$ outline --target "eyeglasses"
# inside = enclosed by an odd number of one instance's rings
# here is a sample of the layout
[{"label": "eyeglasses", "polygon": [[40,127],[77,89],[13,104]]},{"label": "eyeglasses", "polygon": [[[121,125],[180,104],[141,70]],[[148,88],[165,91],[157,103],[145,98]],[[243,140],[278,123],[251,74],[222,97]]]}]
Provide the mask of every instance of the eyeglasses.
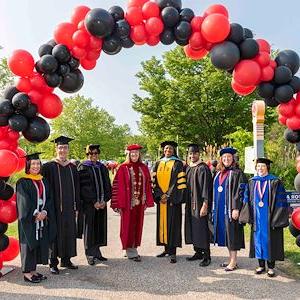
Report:
[{"label": "eyeglasses", "polygon": [[97,151],[92,151],[94,152],[89,152],[90,155],[98,155],[100,153]]}]

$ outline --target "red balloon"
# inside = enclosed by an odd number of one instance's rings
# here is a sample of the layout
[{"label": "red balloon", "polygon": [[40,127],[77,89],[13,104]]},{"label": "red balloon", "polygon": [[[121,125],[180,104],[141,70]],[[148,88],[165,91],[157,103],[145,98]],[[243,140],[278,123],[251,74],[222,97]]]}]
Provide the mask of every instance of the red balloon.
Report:
[{"label": "red balloon", "polygon": [[215,43],[224,41],[229,34],[230,32],[230,24],[228,18],[221,14],[211,14],[206,17],[203,22],[201,28],[201,32],[203,36],[208,42]]},{"label": "red balloon", "polygon": [[194,32],[201,32],[201,28],[204,18],[200,16],[195,16],[191,21],[190,25],[191,23],[192,31]]},{"label": "red balloon", "polygon": [[231,82],[232,89],[235,90],[233,91],[239,95],[244,96],[251,94],[256,88],[256,86],[251,86],[245,87],[247,86],[242,86],[237,83],[233,80]]},{"label": "red balloon", "polygon": [[258,43],[260,52],[266,52],[270,54],[271,50],[271,46],[270,45],[266,40],[262,39],[257,39],[256,42]]},{"label": "red balloon", "polygon": [[17,154],[18,158],[18,166],[16,171],[18,172],[24,169],[26,164],[26,152],[21,148],[19,146],[15,152]]},{"label": "red balloon", "polygon": [[98,51],[100,50],[91,50],[87,52],[85,59],[88,60],[94,61],[95,59],[95,61],[100,57],[101,51],[102,50]]},{"label": "red balloon", "polygon": [[79,30],[75,31],[72,37],[74,45],[80,48],[84,48],[87,47],[90,41],[90,35],[86,32],[88,31],[82,30]]},{"label": "red balloon", "polygon": [[42,101],[40,105],[39,106],[39,113],[45,117],[46,118],[52,119],[58,117],[61,113],[63,109],[63,105],[61,100],[57,95],[53,94],[48,94],[44,96]]},{"label": "red balloon", "polygon": [[300,128],[300,117],[296,116],[291,116],[293,117],[288,118],[286,122],[286,125],[289,129],[294,130],[299,130]]},{"label": "red balloon", "polygon": [[207,17],[208,15],[215,14],[221,14],[225,16],[227,19],[229,16],[228,11],[226,7],[222,5],[218,4],[214,5],[212,5],[207,9],[206,10],[204,13],[204,17]]},{"label": "red balloon", "polygon": [[75,25],[77,26],[80,21],[84,20],[84,19],[86,15],[90,10],[90,8],[86,6],[78,6],[74,8],[71,17],[71,22]]},{"label": "red balloon", "polygon": [[129,8],[128,9],[125,17],[129,24],[132,26],[140,25],[143,21],[143,18],[142,9],[138,7],[134,6]]},{"label": "red balloon", "polygon": [[16,88],[21,92],[27,93],[31,90],[31,86],[30,79],[28,78],[21,77],[17,79],[16,84]]},{"label": "red balloon", "polygon": [[9,237],[9,244],[7,248],[3,251],[2,252],[2,260],[5,261],[10,261],[14,259],[18,256],[19,252],[19,241],[16,239],[12,237]]},{"label": "red balloon", "polygon": [[127,4],[127,6],[128,8],[133,7],[137,7],[142,8],[145,3],[149,1],[150,0],[129,0]]},{"label": "red balloon", "polygon": [[9,150],[11,145],[11,140],[10,140],[6,138],[7,139],[0,140],[0,150],[4,149]]},{"label": "red balloon", "polygon": [[270,59],[270,55],[269,53],[264,51],[265,52],[259,52],[259,53],[254,59],[261,67],[265,67],[269,66],[271,58]]},{"label": "red balloon", "polygon": [[283,125],[286,126],[286,124],[287,118],[285,116],[279,115],[278,118],[278,122]]},{"label": "red balloon", "polygon": [[16,204],[15,202],[5,201],[0,201],[0,222],[5,223],[10,223],[14,222],[17,218],[17,211]]},{"label": "red balloon", "polygon": [[191,36],[189,40],[190,47],[195,50],[197,50],[203,48],[204,48],[205,44],[205,41],[204,41],[200,32],[194,32]]},{"label": "red balloon", "polygon": [[35,105],[39,106],[40,102],[42,101],[43,95],[41,92],[34,90],[32,90],[32,91],[28,93],[28,95],[30,99],[31,103],[35,104]]},{"label": "red balloon", "polygon": [[148,1],[150,2],[146,2],[142,7],[142,11],[143,17],[144,19],[148,19],[152,17],[159,17],[160,13],[160,9],[157,3]]},{"label": "red balloon", "polygon": [[13,152],[5,149],[1,149],[3,150],[0,150],[0,176],[2,177],[6,177],[10,176],[16,171],[18,164],[18,159],[17,155]]},{"label": "red balloon", "polygon": [[131,28],[130,37],[135,44],[145,43],[147,38],[147,36],[144,24],[142,24],[134,26]]},{"label": "red balloon", "polygon": [[14,50],[8,59],[8,66],[11,71],[16,75],[22,77],[32,76],[34,68],[35,65],[34,60],[32,56],[28,51],[19,49],[20,50]]},{"label": "red balloon", "polygon": [[54,34],[54,38],[57,44],[63,44],[69,48],[70,49],[72,49],[73,45],[73,42],[72,37],[77,28],[73,23],[63,22],[65,23],[60,23],[55,29]]},{"label": "red balloon", "polygon": [[79,22],[77,26],[77,29],[82,30],[86,29],[85,28],[85,24],[83,19],[82,21]]},{"label": "red balloon", "polygon": [[295,112],[295,106],[294,101],[290,101],[287,103],[283,103],[278,106],[278,113],[282,116],[287,117],[285,118],[290,118],[290,117],[294,116]]},{"label": "red balloon", "polygon": [[274,70],[277,66],[277,64],[275,60],[270,60],[270,65]]},{"label": "red balloon", "polygon": [[9,126],[1,126],[0,129],[0,140],[3,139],[5,139],[7,137]]},{"label": "red balloon", "polygon": [[295,228],[296,227],[299,231],[300,229],[300,209],[298,208],[294,209],[294,210],[291,216],[292,222]]},{"label": "red balloon", "polygon": [[43,77],[39,73],[35,73],[30,79],[31,84],[32,88],[33,89],[41,91],[44,91],[46,89],[47,85]]},{"label": "red balloon", "polygon": [[234,81],[243,86],[253,86],[258,84],[260,80],[261,76],[261,70],[259,64],[252,60],[241,60],[235,67],[233,74]]},{"label": "red balloon", "polygon": [[92,36],[90,38],[89,44],[89,48],[93,49],[94,50],[101,50],[102,48],[102,43],[103,43],[102,39]]},{"label": "red balloon", "polygon": [[208,52],[207,50],[203,48],[198,50],[194,50],[189,46],[191,45],[187,45],[184,47],[184,51],[186,55],[186,56],[194,60],[199,60],[206,56]]},{"label": "red balloon", "polygon": [[91,70],[95,68],[96,64],[96,60],[92,60],[82,59],[80,61],[81,66],[86,70]]},{"label": "red balloon", "polygon": [[77,58],[80,59],[81,59],[85,57],[87,52],[86,53],[86,49],[75,46],[74,46],[72,50],[72,55]]},{"label": "red balloon", "polygon": [[3,267],[3,264],[2,255],[0,252],[0,272]]},{"label": "red balloon", "polygon": [[14,193],[12,197],[6,201],[13,202],[16,204],[16,193]]},{"label": "red balloon", "polygon": [[261,69],[261,81],[271,81],[273,79],[274,75],[274,69],[272,67],[268,66]]},{"label": "red balloon", "polygon": [[152,35],[156,36],[160,35],[163,31],[164,29],[164,25],[162,21],[159,17],[152,17],[147,20],[146,19],[145,25],[146,33],[147,31],[148,35]]},{"label": "red balloon", "polygon": [[160,38],[157,36],[148,36],[147,39],[147,43],[149,46],[153,46],[157,45],[160,41]]},{"label": "red balloon", "polygon": [[19,132],[15,131],[11,129],[9,129],[7,134],[7,138],[13,141],[15,140],[15,141],[19,139],[20,135]]},{"label": "red balloon", "polygon": [[[300,104],[297,102],[294,107],[294,114],[298,116],[299,118],[300,116]],[[289,103],[292,101],[287,102]]]}]

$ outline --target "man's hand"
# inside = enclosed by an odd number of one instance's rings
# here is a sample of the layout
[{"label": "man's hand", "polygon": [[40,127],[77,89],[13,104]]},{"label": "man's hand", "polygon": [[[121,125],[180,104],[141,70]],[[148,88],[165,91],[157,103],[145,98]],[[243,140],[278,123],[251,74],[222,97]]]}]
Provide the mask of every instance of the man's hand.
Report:
[{"label": "man's hand", "polygon": [[164,193],[161,197],[160,203],[164,204],[167,203],[167,195],[165,194]]},{"label": "man's hand", "polygon": [[232,212],[232,219],[234,220],[238,220],[239,216],[239,210],[238,209],[234,209]]},{"label": "man's hand", "polygon": [[103,201],[101,201],[100,204],[99,208],[102,209],[104,209],[106,207],[106,203]]},{"label": "man's hand", "polygon": [[94,204],[94,208],[98,210],[102,207],[101,206],[100,202],[97,202]]},{"label": "man's hand", "polygon": [[207,215],[208,211],[208,206],[206,201],[204,201],[200,210],[200,217],[203,217]]}]

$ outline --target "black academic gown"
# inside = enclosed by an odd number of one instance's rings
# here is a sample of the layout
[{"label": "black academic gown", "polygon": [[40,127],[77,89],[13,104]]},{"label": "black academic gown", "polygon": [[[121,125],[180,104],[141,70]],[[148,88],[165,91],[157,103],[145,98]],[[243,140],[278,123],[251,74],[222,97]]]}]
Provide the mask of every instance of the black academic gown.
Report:
[{"label": "black academic gown", "polygon": [[162,195],[164,194],[160,187],[158,183],[156,174],[160,163],[160,160],[156,163],[153,169],[153,178],[154,182],[153,187],[154,199],[157,205],[157,245],[161,246],[164,245],[169,249],[173,249],[182,246],[182,204],[185,203],[186,193],[186,178],[182,161],[176,160],[173,167],[171,171],[171,176],[168,191],[166,192],[167,196],[167,234],[168,238],[167,240],[167,244],[160,242],[160,235],[159,231],[160,225],[160,200]]},{"label": "black academic gown", "polygon": [[200,211],[202,207],[204,200],[208,200],[208,214],[210,213],[212,202],[212,179],[211,172],[207,165],[203,161],[195,166],[192,167],[188,166],[186,170],[187,180],[187,198],[185,210],[185,244],[191,244],[195,247],[203,249],[209,249],[210,243],[210,233],[208,225],[208,215],[200,218]]},{"label": "black academic gown", "polygon": [[83,211],[84,225],[83,231],[84,233],[84,244],[86,250],[94,247],[107,246],[107,207],[98,210],[94,208],[94,204],[98,201],[99,202],[103,201],[108,202],[111,198],[111,185],[108,170],[102,163],[98,162],[96,166],[94,166],[90,163],[83,163],[78,166],[80,181],[80,194]]},{"label": "black academic gown", "polygon": [[[268,196],[268,219],[267,221],[268,227],[261,230],[268,230],[269,239],[268,247],[269,257],[268,261],[284,260],[284,241],[283,228],[288,226],[289,222],[288,204],[287,203],[285,190],[280,179],[277,178],[270,180],[270,184]],[[248,223],[251,224],[251,229],[250,250],[249,257],[254,258],[256,257],[255,252],[255,243],[254,234],[256,230],[256,205],[254,199],[255,180],[250,179],[244,193],[243,206],[240,216],[240,222],[244,224]]]},{"label": "black academic gown", "polygon": [[[36,227],[35,218],[33,215],[37,207],[37,203],[38,199],[37,195],[37,191],[31,179],[20,178],[17,182],[16,186],[17,206],[19,239],[21,251],[21,256],[23,272],[33,271],[36,269],[30,270],[26,270],[26,266],[37,264],[48,264],[49,254],[49,246],[51,242],[53,242],[56,236],[56,225],[54,207],[53,199],[50,191],[48,182],[44,179],[42,179],[46,190],[46,200],[43,210],[47,211],[47,218],[44,222],[44,226],[42,231],[42,235],[37,240],[36,235]],[[34,262],[30,262],[27,260],[33,260]]]},{"label": "black academic gown", "polygon": [[51,258],[61,257],[62,258],[69,258],[77,255],[76,246],[76,238],[77,234],[76,221],[76,211],[80,209],[80,198],[79,175],[76,167],[74,164],[70,163],[65,166],[63,166],[55,161],[51,161],[43,165],[42,172],[43,174],[49,182],[53,192],[57,226],[57,240],[50,246],[51,254]]}]

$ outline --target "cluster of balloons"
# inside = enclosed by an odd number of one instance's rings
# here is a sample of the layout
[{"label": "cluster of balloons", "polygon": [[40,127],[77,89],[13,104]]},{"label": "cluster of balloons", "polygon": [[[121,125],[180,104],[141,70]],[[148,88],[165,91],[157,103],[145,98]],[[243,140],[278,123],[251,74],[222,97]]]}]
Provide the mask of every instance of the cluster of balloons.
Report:
[{"label": "cluster of balloons", "polygon": [[297,208],[293,210],[290,221],[289,228],[290,232],[296,239],[296,244],[299,248],[300,246],[300,208]]}]

